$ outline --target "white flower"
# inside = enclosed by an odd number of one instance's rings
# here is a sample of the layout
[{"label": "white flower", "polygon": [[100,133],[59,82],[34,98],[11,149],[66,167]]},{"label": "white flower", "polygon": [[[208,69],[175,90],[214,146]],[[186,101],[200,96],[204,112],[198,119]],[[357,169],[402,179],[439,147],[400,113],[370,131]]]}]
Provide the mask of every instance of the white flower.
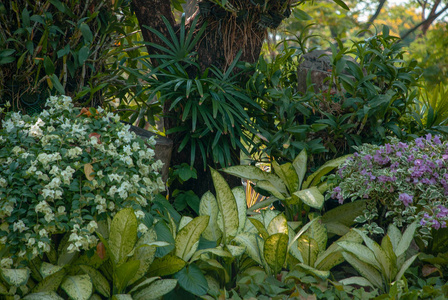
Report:
[{"label": "white flower", "polygon": [[93,233],[98,227],[97,223],[94,221],[90,221],[88,225],[87,226],[87,230],[91,233]]},{"label": "white flower", "polygon": [[130,145],[127,145],[123,147],[123,152],[128,155],[130,155],[128,156],[132,155],[131,145],[130,147]]},{"label": "white flower", "polygon": [[16,146],[10,151],[16,156],[18,156],[18,154],[24,151],[24,149],[18,146]]},{"label": "white flower", "polygon": [[145,217],[145,213],[143,211],[139,210],[135,211],[134,213],[137,219],[143,219]]},{"label": "white flower", "polygon": [[7,186],[7,182],[6,179],[5,179],[2,177],[0,177],[0,187],[5,188]]},{"label": "white flower", "polygon": [[113,174],[109,174],[108,177],[111,182],[115,180],[116,181],[119,183],[120,183],[123,177],[124,176],[117,175],[119,174],[111,173]]},{"label": "white flower", "polygon": [[35,124],[32,125],[30,129],[29,134],[30,135],[34,137],[39,137],[43,135],[43,130],[42,132],[41,126],[43,126],[46,124],[41,120],[43,119],[39,118],[38,119]]},{"label": "white flower", "polygon": [[13,231],[17,231],[22,232],[27,229],[29,228],[27,227],[26,227],[22,220],[20,220],[18,221],[13,223]]},{"label": "white flower", "polygon": [[142,232],[140,233],[144,234],[148,231],[148,227],[145,225],[141,223],[142,224],[139,224],[138,228],[138,232]]},{"label": "white flower", "polygon": [[48,233],[46,229],[44,228],[43,228],[39,230],[39,236],[43,238],[44,237],[48,237]]},{"label": "white flower", "polygon": [[73,159],[78,157],[78,156],[82,154],[82,149],[80,147],[76,146],[76,147],[69,149],[66,154],[67,157]]},{"label": "white flower", "polygon": [[137,142],[133,142],[132,147],[133,151],[135,152],[139,150],[140,150],[140,146]]},{"label": "white flower", "polygon": [[11,268],[12,264],[13,264],[13,260],[12,259],[8,257],[9,258],[2,258],[0,262],[0,267],[3,268],[7,269]]}]

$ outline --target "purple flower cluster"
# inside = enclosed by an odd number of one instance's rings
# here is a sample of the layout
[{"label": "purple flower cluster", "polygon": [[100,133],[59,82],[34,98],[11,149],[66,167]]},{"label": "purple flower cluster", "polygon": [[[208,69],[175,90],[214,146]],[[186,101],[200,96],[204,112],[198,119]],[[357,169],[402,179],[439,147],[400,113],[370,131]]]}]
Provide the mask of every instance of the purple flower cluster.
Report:
[{"label": "purple flower cluster", "polygon": [[442,228],[446,228],[447,226],[446,220],[448,219],[448,208],[445,207],[441,205],[439,205],[433,210],[433,214],[431,217],[428,213],[424,213],[423,217],[420,222],[421,225],[424,226],[429,224],[432,227],[436,229]]},{"label": "purple flower cluster", "polygon": [[[424,137],[420,137],[411,142],[407,143],[394,140],[390,143],[380,146],[366,144],[357,148],[358,152],[345,162],[338,171],[339,185],[334,188],[331,197],[337,199],[339,203],[343,203],[345,199],[368,199],[386,206],[391,214],[402,221],[407,218],[412,219],[417,214],[421,219],[421,224],[435,229],[446,226],[448,218],[448,142],[442,143],[440,137],[429,134]],[[429,211],[433,211],[434,215],[430,217]]]}]

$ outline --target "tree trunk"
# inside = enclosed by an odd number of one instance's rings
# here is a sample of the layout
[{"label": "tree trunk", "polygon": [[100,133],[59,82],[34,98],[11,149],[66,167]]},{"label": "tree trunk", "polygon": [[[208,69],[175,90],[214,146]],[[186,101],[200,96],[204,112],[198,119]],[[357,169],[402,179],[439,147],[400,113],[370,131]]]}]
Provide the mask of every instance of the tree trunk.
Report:
[{"label": "tree trunk", "polygon": [[[195,50],[198,54],[199,62],[202,70],[214,65],[222,70],[226,70],[241,49],[242,54],[239,60],[252,63],[256,61],[260,55],[261,47],[267,32],[266,28],[258,26],[259,14],[255,17],[247,16],[242,22],[236,14],[227,13],[215,5],[211,15],[205,19],[199,12],[198,7],[187,23],[187,29],[193,18],[199,18],[196,28],[200,28],[207,20],[207,26],[203,36],[197,45]],[[162,16],[166,17],[172,26],[175,25],[169,1],[163,0],[133,0],[134,9],[141,28],[145,41],[164,45],[159,38],[149,31],[145,26],[152,27],[168,36],[166,27],[162,20]],[[198,179],[194,182],[188,181],[188,189],[192,190],[199,196],[209,190],[214,190],[210,172],[207,167],[203,165],[203,161],[198,150],[194,166],[198,173]],[[182,137],[177,134],[173,134],[168,137],[173,140],[174,147],[170,166],[179,165],[183,163],[190,163],[190,153],[186,146],[179,154],[177,150]],[[170,103],[164,103],[164,115],[172,117],[164,119],[165,131],[176,126],[178,117],[169,110]],[[225,176],[231,186],[240,185],[242,180],[233,176]],[[158,53],[156,48],[147,46],[149,54]],[[216,165],[209,156],[206,163],[209,167]]]}]

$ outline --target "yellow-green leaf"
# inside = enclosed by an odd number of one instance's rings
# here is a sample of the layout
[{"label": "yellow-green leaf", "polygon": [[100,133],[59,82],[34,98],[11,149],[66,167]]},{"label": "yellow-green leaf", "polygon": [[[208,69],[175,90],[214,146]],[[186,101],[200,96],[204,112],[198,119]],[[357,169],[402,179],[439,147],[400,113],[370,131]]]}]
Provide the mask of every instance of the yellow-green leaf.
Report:
[{"label": "yellow-green leaf", "polygon": [[83,265],[79,266],[90,278],[96,291],[102,295],[108,298],[110,297],[110,286],[108,281],[102,274],[102,273],[95,269],[89,266]]},{"label": "yellow-green leaf", "polygon": [[28,268],[18,269],[10,269],[2,268],[0,272],[4,280],[10,285],[17,287],[21,286],[26,284],[30,275],[30,271]]},{"label": "yellow-green leaf", "polygon": [[303,203],[313,208],[320,209],[322,208],[324,201],[324,197],[317,187],[313,186],[313,187],[298,191],[293,193],[293,195],[298,197]]},{"label": "yellow-green leaf", "polygon": [[202,216],[206,215],[210,217],[208,224],[202,235],[206,239],[212,241],[219,241],[222,235],[222,233],[218,225],[218,204],[214,195],[210,192],[206,192],[202,197],[200,202],[199,209],[199,215]]},{"label": "yellow-green leaf", "polygon": [[71,299],[76,300],[88,300],[92,294],[93,290],[93,286],[89,276],[87,275],[75,275],[73,276],[69,276],[65,277],[64,281],[62,282],[61,287],[67,294]]},{"label": "yellow-green leaf", "polygon": [[199,216],[194,219],[178,232],[176,236],[175,243],[175,254],[186,261],[188,261],[196,250],[197,248],[197,244],[202,233],[208,225],[209,220],[209,216]]},{"label": "yellow-green leaf", "polygon": [[183,268],[186,264],[186,262],[182,259],[176,256],[171,254],[168,254],[160,258],[156,258],[151,265],[148,272],[148,276],[165,276],[173,274],[177,272]]},{"label": "yellow-green leaf", "polygon": [[110,235],[108,245],[110,247],[110,251],[113,255],[114,260],[115,258],[114,264],[118,266],[123,263],[124,263],[127,258],[128,254],[132,251],[137,240],[137,228],[138,224],[137,219],[132,208],[125,208],[118,212],[113,219],[111,223],[110,231]]},{"label": "yellow-green leaf", "polygon": [[268,235],[272,235],[277,233],[281,233],[288,234],[288,225],[286,217],[282,214],[283,213],[279,214],[271,220],[267,228]]},{"label": "yellow-green leaf", "polygon": [[283,233],[277,233],[270,236],[266,240],[264,244],[264,257],[267,263],[276,275],[282,268],[285,262],[287,253],[288,243],[289,238],[287,234]]},{"label": "yellow-green leaf", "polygon": [[136,300],[147,300],[160,298],[162,296],[168,293],[175,288],[177,284],[177,280],[175,279],[165,279],[161,280],[158,280],[149,285],[148,287],[134,294],[133,295],[133,299]]}]

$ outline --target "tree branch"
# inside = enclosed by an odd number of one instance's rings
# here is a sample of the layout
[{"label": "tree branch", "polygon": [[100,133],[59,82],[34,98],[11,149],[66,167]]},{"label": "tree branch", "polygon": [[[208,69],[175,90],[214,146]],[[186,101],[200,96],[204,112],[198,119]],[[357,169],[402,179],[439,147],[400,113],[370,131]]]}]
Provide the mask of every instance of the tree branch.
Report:
[{"label": "tree branch", "polygon": [[401,37],[402,41],[403,40],[412,33],[416,30],[421,26],[427,23],[432,24],[432,22],[436,19],[447,10],[448,10],[448,5],[446,5],[442,10],[430,17],[416,25],[415,27],[411,29],[402,36]]}]

